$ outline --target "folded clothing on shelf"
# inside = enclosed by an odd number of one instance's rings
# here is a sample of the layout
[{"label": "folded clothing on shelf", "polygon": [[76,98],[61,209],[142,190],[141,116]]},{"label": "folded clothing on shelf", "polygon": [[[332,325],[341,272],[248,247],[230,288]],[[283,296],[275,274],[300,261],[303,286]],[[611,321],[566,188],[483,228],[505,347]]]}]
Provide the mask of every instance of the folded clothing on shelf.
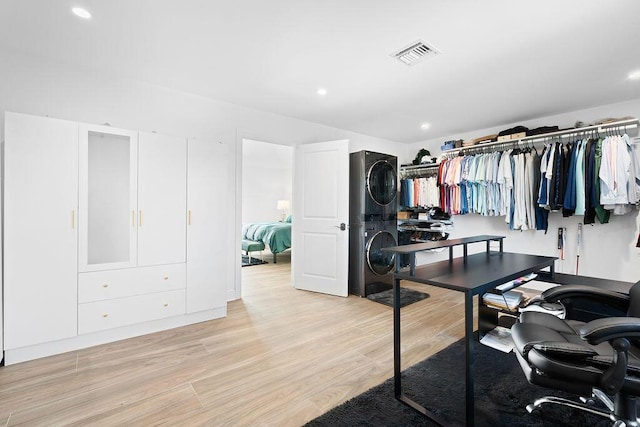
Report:
[{"label": "folded clothing on shelf", "polygon": [[512,128],[507,129],[503,130],[498,133],[498,137],[503,136],[522,133],[526,133],[529,129],[527,127],[518,125]]},{"label": "folded clothing on shelf", "polygon": [[526,132],[527,137],[528,136],[532,136],[537,135],[554,132],[559,131],[559,127],[557,126],[543,126],[528,130]]}]

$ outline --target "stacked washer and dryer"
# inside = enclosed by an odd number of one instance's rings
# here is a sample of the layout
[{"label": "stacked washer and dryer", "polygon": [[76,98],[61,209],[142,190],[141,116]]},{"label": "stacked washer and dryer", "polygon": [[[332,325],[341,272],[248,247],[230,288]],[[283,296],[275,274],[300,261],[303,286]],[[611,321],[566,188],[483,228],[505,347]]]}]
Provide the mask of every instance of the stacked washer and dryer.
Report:
[{"label": "stacked washer and dryer", "polygon": [[384,247],[398,246],[397,215],[397,158],[391,155],[367,151],[350,153],[350,211],[349,292],[363,297],[392,288],[395,265],[395,254],[380,251]]}]

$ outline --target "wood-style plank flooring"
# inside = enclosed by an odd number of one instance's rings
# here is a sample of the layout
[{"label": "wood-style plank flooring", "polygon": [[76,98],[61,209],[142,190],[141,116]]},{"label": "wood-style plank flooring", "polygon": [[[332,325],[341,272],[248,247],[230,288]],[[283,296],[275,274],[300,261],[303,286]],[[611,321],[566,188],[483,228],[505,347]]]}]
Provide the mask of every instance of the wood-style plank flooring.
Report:
[{"label": "wood-style plank flooring", "polygon": [[[342,298],[296,290],[291,287],[289,262],[286,256],[279,258],[278,263],[243,268],[243,299],[228,303],[228,317],[1,368],[0,369],[0,425],[122,425],[298,426],[391,377],[393,372],[392,333],[392,309],[356,296]],[[418,362],[463,337],[463,297],[460,293],[408,283],[430,293],[431,297],[403,308],[403,369]]]}]

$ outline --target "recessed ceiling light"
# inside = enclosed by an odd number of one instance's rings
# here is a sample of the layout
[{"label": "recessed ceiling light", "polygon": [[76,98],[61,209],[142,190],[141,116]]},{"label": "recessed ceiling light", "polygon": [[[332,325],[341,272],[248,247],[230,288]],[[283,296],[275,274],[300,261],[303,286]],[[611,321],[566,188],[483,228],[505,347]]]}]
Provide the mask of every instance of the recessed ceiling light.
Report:
[{"label": "recessed ceiling light", "polygon": [[327,90],[323,88],[319,88],[317,91],[317,93],[319,96],[323,96],[327,95]]},{"label": "recessed ceiling light", "polygon": [[85,9],[79,7],[76,7],[72,8],[72,11],[75,15],[84,19],[89,19],[91,18],[91,14]]},{"label": "recessed ceiling light", "polygon": [[640,70],[637,70],[630,73],[629,72],[628,78],[631,80],[640,80]]},{"label": "recessed ceiling light", "polygon": [[421,125],[421,129],[425,130],[429,129],[431,125],[428,123],[424,123],[422,124]]}]

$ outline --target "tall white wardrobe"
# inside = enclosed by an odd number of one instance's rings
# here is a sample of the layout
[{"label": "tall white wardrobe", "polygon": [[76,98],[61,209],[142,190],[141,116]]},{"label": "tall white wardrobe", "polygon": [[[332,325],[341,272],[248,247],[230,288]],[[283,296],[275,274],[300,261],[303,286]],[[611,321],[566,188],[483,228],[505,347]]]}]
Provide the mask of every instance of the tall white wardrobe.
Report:
[{"label": "tall white wardrobe", "polygon": [[4,339],[5,363],[9,364],[119,339],[220,317],[226,316],[226,214],[222,208],[229,196],[227,181],[230,152],[223,144],[5,112],[4,165]]}]

